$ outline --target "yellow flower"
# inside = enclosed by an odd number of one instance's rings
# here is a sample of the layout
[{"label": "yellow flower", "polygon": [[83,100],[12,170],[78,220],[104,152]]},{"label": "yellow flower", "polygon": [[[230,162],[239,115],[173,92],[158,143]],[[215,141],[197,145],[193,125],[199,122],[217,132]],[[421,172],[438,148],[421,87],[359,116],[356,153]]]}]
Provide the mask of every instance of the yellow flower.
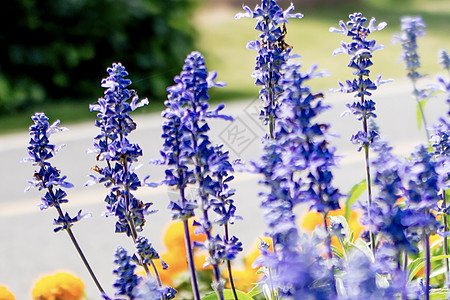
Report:
[{"label": "yellow flower", "polygon": [[13,294],[8,290],[6,286],[0,286],[0,300],[15,300],[15,298]]},{"label": "yellow flower", "polygon": [[[257,274],[257,268],[252,268],[252,265],[255,259],[261,255],[259,248],[259,244],[260,240],[258,240],[246,255],[243,260],[245,266],[238,268],[232,268],[233,276],[234,281],[236,289],[247,292],[251,290],[257,282],[261,275]],[[261,239],[270,245],[269,251],[270,249],[272,252],[272,240],[266,237]],[[224,274],[224,278],[228,278],[228,271],[226,270]],[[230,287],[228,280],[227,282],[227,287]]]},{"label": "yellow flower", "polygon": [[33,300],[81,300],[84,296],[84,283],[78,278],[68,273],[64,272],[60,272],[55,274],[44,276],[42,277],[36,282],[32,291],[32,296]]},{"label": "yellow flower", "polygon": [[[317,226],[323,226],[323,214],[316,212],[310,212],[301,218],[300,226],[306,233],[312,233]],[[360,223],[359,218],[359,212],[351,210],[350,217],[347,221],[351,232],[353,232],[354,239],[358,238],[361,232],[365,227]],[[345,216],[345,207],[330,212],[327,216]],[[340,249],[342,249],[341,245],[336,237],[332,237],[332,245]],[[330,220],[327,220],[328,225]]]}]

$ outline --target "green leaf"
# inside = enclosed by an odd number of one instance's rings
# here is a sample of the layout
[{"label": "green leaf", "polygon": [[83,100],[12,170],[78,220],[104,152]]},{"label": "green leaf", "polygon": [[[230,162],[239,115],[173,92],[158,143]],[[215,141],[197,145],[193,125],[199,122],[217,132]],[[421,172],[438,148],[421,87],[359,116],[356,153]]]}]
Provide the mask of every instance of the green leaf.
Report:
[{"label": "green leaf", "polygon": [[355,241],[354,246],[364,253],[367,257],[371,259],[372,262],[376,261],[375,260],[374,254],[366,242],[360,238],[359,238]]},{"label": "green leaf", "polygon": [[253,297],[257,295],[262,293],[262,291],[259,285],[260,284],[256,284],[247,294],[248,296]]},{"label": "green leaf", "polygon": [[363,179],[363,180],[353,186],[349,192],[349,196],[346,201],[345,204],[345,217],[347,221],[349,220],[351,212],[351,207],[356,201],[362,193],[367,187],[366,183],[366,179]]},{"label": "green leaf", "polygon": [[[424,258],[422,257],[420,257],[411,262],[408,266],[408,271],[410,271],[408,281],[412,281],[418,272],[424,267],[425,263]],[[447,258],[450,258],[450,255],[439,255],[431,258],[430,261],[432,262],[440,260]]]},{"label": "green leaf", "polygon": [[423,118],[422,113],[423,115],[423,109],[427,101],[423,100],[423,101],[418,102],[416,107],[416,114],[418,129],[420,130],[422,127]]},{"label": "green leaf", "polygon": [[441,289],[432,289],[430,292],[430,299],[447,299],[447,296],[449,292],[449,289],[443,288]]},{"label": "green leaf", "polygon": [[[236,290],[238,291],[236,291],[238,298],[238,300],[253,300],[252,296],[250,296],[247,294],[241,291]],[[234,296],[232,291],[231,289],[228,289],[224,290],[224,299],[227,300],[234,300]],[[203,300],[217,300],[218,298],[215,292],[213,292],[206,295],[201,299]]]}]

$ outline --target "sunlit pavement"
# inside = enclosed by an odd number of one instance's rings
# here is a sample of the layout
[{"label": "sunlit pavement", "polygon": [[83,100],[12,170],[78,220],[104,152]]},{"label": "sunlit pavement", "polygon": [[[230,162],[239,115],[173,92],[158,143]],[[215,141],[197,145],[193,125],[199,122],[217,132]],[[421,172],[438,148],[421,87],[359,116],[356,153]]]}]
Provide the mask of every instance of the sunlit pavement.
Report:
[{"label": "sunlit pavement", "polygon": [[[28,163],[19,163],[27,154],[26,149],[29,138],[27,131],[19,134],[0,136],[1,170],[1,187],[3,192],[0,198],[0,284],[6,284],[18,299],[28,299],[33,282],[41,275],[59,270],[67,270],[81,277],[85,283],[87,296],[91,299],[99,299],[98,293],[82,263],[65,232],[54,233],[52,224],[57,212],[52,208],[41,212],[37,206],[43,193],[34,190],[24,193],[28,181],[32,176],[35,167]],[[75,125],[63,124],[71,130],[52,135],[51,142],[67,145],[51,161],[76,187],[67,191],[69,203],[62,208],[75,215],[80,208],[85,212],[92,212],[93,216],[74,225],[73,231],[99,279],[107,292],[112,295],[113,269],[113,254],[118,244],[132,251],[133,247],[131,240],[123,235],[114,233],[114,218],[106,218],[101,214],[105,209],[103,200],[108,191],[102,186],[84,186],[91,168],[96,164],[95,155],[86,153],[98,131],[93,122]],[[416,145],[425,141],[425,133],[417,129],[415,103],[410,94],[409,84],[401,83],[383,86],[374,93],[373,99],[377,104],[377,121],[383,138],[391,143],[397,153],[406,156]],[[236,118],[234,122],[215,120],[210,122],[212,142],[225,144],[233,160],[239,158],[245,162],[257,159],[260,153],[260,138],[266,131],[256,116],[259,110],[259,100],[255,99],[236,101],[227,104],[225,112]],[[337,94],[326,94],[325,102],[334,107],[321,116],[321,121],[332,123],[331,132],[341,135],[332,140],[342,158],[335,172],[335,183],[345,193],[364,176],[363,154],[356,151],[356,147],[349,142],[350,136],[360,128],[361,124],[352,116],[340,117],[347,101],[353,101],[352,96]],[[231,185],[238,190],[235,197],[238,213],[245,219],[232,226],[232,233],[241,239],[245,247],[249,247],[264,233],[265,227],[259,206],[257,175],[239,172]],[[150,174],[150,180],[157,181],[162,179],[164,168],[148,163],[153,159],[158,159],[162,141],[160,136],[162,119],[159,114],[134,116],[139,128],[130,135],[130,141],[139,143],[145,155],[139,160],[142,166],[137,172],[142,178]],[[165,252],[161,240],[161,231],[170,219],[170,213],[166,207],[173,192],[164,187],[155,188],[143,187],[136,195],[145,202],[153,202],[158,212],[149,216],[144,231],[159,251]],[[436,123],[438,117],[445,114],[448,108],[441,96],[430,101],[425,108],[429,124]]]}]

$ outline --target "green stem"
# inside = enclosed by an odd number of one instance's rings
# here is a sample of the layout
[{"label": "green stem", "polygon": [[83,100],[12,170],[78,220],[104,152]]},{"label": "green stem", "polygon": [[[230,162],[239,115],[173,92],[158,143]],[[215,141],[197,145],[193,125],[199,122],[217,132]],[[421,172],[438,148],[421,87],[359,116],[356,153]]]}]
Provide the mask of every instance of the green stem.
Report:
[{"label": "green stem", "polygon": [[[65,229],[78,253],[84,264],[95,284],[97,288],[102,295],[106,295],[103,289],[95,275],[81,248],[74,235],[70,227],[70,225],[66,220],[59,204],[55,204],[55,208],[56,208],[60,217],[64,220],[66,227]],[[48,189],[53,198],[55,196],[54,195],[51,187]]]},{"label": "green stem", "polygon": [[[448,257],[446,257],[444,261],[445,261],[446,273],[446,282],[449,287],[450,287],[450,265]],[[448,256],[448,237],[444,235],[443,242],[443,251],[445,256]],[[447,214],[445,213],[444,212],[443,217],[444,232],[448,232],[447,219]],[[442,190],[443,198],[443,206],[445,209],[447,205],[446,196],[446,190]]]},{"label": "green stem", "polygon": [[[406,251],[399,251],[397,256],[397,266],[398,270],[402,271],[403,270],[407,275],[407,265],[408,257]],[[401,295],[401,299],[403,300],[407,300],[407,296],[406,289],[404,288],[402,288]],[[402,255],[403,257],[403,262],[402,261]],[[402,266],[402,262],[403,264]]]},{"label": "green stem", "polygon": [[331,241],[331,237],[328,231],[328,227],[327,220],[328,213],[323,212],[323,219],[325,231],[327,236],[326,239],[327,254],[329,259],[333,258],[332,257]]},{"label": "green stem", "polygon": [[[371,184],[370,163],[369,150],[370,144],[370,140],[368,145],[364,145],[365,168],[366,174],[366,179],[368,199],[368,207],[367,212],[369,220],[370,218],[370,209],[372,202],[372,189]],[[375,234],[369,228],[370,247],[374,256],[376,251],[376,243]],[[367,117],[364,113],[363,117],[362,122],[364,132],[367,138],[369,137],[369,131],[367,121]],[[364,92],[360,90],[361,96],[360,100],[362,106],[364,103]],[[362,78],[361,76],[360,80],[361,82]]]},{"label": "green stem", "polygon": [[419,91],[416,86],[416,80],[412,80],[413,87],[414,91],[415,101],[416,99],[417,106],[421,115],[423,124],[424,127],[427,140],[427,143],[429,143],[430,139],[430,135],[428,129],[428,127],[424,111],[420,102],[421,102],[418,96]]},{"label": "green stem", "polygon": [[[232,269],[231,262],[230,260],[227,260],[227,266],[229,277],[230,284],[234,299],[237,300],[238,300],[238,298],[236,290],[232,273]],[[228,225],[228,223],[225,223],[224,227],[225,235],[225,242],[228,242],[229,238]]]},{"label": "green stem", "polygon": [[430,247],[430,243],[428,234],[425,234],[424,238],[425,250],[424,249],[425,253],[424,252],[425,258],[425,280],[424,278],[425,284],[425,300],[429,300],[430,298],[430,294],[429,289],[430,285],[431,265]]},{"label": "green stem", "polygon": [[191,279],[191,283],[194,300],[200,300],[200,295],[198,287],[196,271],[195,270],[193,254],[189,230],[188,220],[183,220],[184,228],[185,245],[186,249],[187,258],[189,271],[190,271]]},{"label": "green stem", "polygon": [[[327,220],[328,212],[323,212],[324,226],[326,233],[327,237],[326,238],[326,243],[328,259],[332,262],[331,260],[333,257],[331,245],[331,236],[329,232],[328,231],[328,227]],[[332,263],[331,270],[333,273],[332,275],[333,281],[332,283],[334,291],[334,295],[337,295],[337,290],[335,277],[334,273],[335,271],[335,267],[334,263]]]}]

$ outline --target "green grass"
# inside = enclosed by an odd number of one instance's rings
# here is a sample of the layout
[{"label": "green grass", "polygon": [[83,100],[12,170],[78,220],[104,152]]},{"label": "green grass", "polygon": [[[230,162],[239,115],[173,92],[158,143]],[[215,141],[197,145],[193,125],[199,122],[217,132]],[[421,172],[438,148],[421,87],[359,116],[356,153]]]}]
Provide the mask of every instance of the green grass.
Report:
[{"label": "green grass", "polygon": [[[450,50],[450,40],[447,35],[450,30],[450,0],[362,0],[354,4],[342,4],[338,6],[329,6],[304,9],[294,1],[297,11],[302,12],[305,16],[302,20],[290,20],[286,41],[294,47],[293,52],[302,55],[301,61],[305,69],[316,62],[320,69],[327,69],[331,76],[314,80],[310,85],[319,92],[337,86],[337,82],[352,77],[350,69],[346,67],[349,59],[347,55],[332,56],[333,49],[339,47],[341,40],[348,41],[347,37],[327,31],[332,26],[337,27],[339,20],[347,20],[349,14],[355,11],[360,11],[368,18],[374,16],[378,22],[385,21],[389,24],[383,31],[374,33],[372,37],[379,43],[385,45],[386,49],[374,53],[372,72],[374,77],[378,74],[382,74],[384,78],[403,79],[405,75],[403,63],[398,63],[401,51],[401,45],[391,45],[392,35],[400,32],[400,18],[405,15],[421,15],[427,25],[427,35],[419,40],[419,53],[422,65],[421,72],[432,76],[441,70],[437,62],[437,51],[442,48]],[[206,5],[198,10],[193,19],[198,32],[198,48],[205,56],[209,70],[217,70],[218,79],[227,82],[227,87],[210,91],[213,101],[228,101],[245,98],[255,98],[258,94],[258,88],[254,86],[252,76],[256,53],[245,48],[247,41],[257,39],[257,33],[254,29],[255,20],[251,19],[234,20],[234,15],[243,10],[239,7],[210,6]],[[89,100],[63,101],[58,103],[48,102],[28,108],[20,113],[0,116],[0,133],[4,133],[27,129],[31,122],[30,117],[36,111],[43,111],[53,120],[60,119],[65,126],[72,123],[95,119],[95,114],[88,111],[88,104],[95,102],[96,98]],[[141,109],[141,113],[163,110],[162,100],[153,99],[148,107]]]}]

